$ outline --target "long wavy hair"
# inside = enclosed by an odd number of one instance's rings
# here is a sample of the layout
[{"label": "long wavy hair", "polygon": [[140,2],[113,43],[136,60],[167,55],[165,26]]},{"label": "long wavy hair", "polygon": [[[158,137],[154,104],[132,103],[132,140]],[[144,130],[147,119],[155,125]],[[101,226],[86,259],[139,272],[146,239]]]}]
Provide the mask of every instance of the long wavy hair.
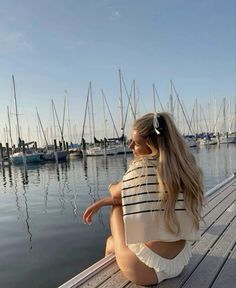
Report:
[{"label": "long wavy hair", "polygon": [[158,163],[157,168],[157,176],[159,184],[163,188],[160,189],[161,207],[164,208],[164,216],[165,222],[169,230],[173,233],[179,233],[180,229],[180,226],[175,213],[175,207],[180,191],[182,191],[184,195],[184,200],[186,212],[192,217],[195,228],[199,229],[199,223],[201,219],[201,212],[204,201],[202,177],[202,171],[198,166],[194,157],[190,151],[183,137],[178,130],[170,114],[165,112],[160,113],[149,113],[136,120],[133,126],[133,130],[146,139],[146,143],[152,151],[151,155],[156,155]]}]

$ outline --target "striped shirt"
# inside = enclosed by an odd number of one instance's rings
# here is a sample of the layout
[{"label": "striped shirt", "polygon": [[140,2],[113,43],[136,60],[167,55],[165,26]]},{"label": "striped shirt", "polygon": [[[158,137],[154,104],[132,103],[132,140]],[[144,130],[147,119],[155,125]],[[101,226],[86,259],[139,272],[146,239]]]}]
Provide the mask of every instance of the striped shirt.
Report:
[{"label": "striped shirt", "polygon": [[200,238],[199,231],[194,228],[192,220],[186,211],[184,204],[184,200],[183,193],[180,192],[175,206],[175,213],[180,225],[180,231],[178,235],[170,232],[166,226],[163,215],[163,210],[160,206],[161,202],[160,197],[160,186],[158,182],[157,171],[157,159],[151,156],[147,156],[143,158],[134,160],[124,176],[122,182],[122,201],[123,217],[125,228],[125,236],[126,244],[130,244],[141,243],[153,240],[170,242],[182,239],[189,240],[196,240]]}]

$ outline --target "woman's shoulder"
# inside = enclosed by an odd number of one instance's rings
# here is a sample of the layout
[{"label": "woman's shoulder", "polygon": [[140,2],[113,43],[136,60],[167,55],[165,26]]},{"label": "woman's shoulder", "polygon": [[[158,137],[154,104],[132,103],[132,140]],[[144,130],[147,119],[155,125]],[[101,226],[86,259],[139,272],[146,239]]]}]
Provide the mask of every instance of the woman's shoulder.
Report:
[{"label": "woman's shoulder", "polygon": [[145,173],[146,175],[147,173],[147,169],[150,170],[156,170],[158,164],[158,160],[157,157],[151,156],[147,156],[143,157],[135,157],[130,164],[129,168],[125,174],[126,175],[135,175],[139,176]]}]

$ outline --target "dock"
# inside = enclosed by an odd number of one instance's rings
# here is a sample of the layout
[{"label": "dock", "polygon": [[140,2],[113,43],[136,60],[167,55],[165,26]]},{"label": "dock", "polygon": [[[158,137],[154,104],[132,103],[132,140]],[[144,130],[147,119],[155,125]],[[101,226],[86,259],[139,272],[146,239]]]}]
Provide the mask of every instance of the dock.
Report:
[{"label": "dock", "polygon": [[[164,281],[159,284],[147,287],[170,288],[189,288],[217,288],[228,287],[226,288],[236,287],[236,205],[235,201],[236,197],[236,172],[232,176],[207,192],[206,191],[207,200],[207,204],[203,211],[203,220],[201,226],[201,239],[192,243],[192,251],[193,255],[189,263],[184,269],[180,276],[170,279]],[[139,288],[146,287],[132,283],[123,276],[116,263],[115,255],[110,255],[100,260],[90,267],[60,286],[59,288],[113,288]]]}]

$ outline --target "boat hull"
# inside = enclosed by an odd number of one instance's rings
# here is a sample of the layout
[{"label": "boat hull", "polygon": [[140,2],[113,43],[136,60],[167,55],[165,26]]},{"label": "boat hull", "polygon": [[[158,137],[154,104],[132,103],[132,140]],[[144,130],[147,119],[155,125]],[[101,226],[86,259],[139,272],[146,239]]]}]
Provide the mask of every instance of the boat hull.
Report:
[{"label": "boat hull", "polygon": [[25,155],[22,153],[16,153],[10,156],[11,163],[12,162],[14,164],[34,163],[42,162],[43,160],[43,155],[42,153],[38,153],[26,154]]}]

